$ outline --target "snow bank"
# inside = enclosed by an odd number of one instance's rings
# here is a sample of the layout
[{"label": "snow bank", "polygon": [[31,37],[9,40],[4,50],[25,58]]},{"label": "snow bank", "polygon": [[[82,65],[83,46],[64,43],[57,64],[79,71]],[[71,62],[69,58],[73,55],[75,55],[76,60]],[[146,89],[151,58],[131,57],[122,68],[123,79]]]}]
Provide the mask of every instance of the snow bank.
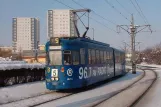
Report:
[{"label": "snow bank", "polygon": [[161,68],[161,65],[152,64],[142,63],[137,65],[145,66],[154,67]]},{"label": "snow bank", "polygon": [[0,64],[0,70],[6,70],[19,69],[25,68],[26,69],[35,69],[33,68],[41,69],[45,67],[45,64],[35,63],[35,64],[21,63],[12,64],[14,63],[10,64]]}]

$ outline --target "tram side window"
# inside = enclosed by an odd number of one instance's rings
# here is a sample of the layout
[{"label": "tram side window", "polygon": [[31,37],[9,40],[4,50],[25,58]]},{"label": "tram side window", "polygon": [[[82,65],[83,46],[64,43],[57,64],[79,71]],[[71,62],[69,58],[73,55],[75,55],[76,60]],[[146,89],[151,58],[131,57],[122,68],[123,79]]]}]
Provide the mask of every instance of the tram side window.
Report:
[{"label": "tram side window", "polygon": [[67,50],[63,52],[64,58],[64,65],[71,65],[72,63],[72,58],[71,51]]},{"label": "tram side window", "polygon": [[80,60],[81,58],[81,64],[85,64],[85,49],[83,48],[81,49],[80,50],[80,58],[81,56]]},{"label": "tram side window", "polygon": [[121,62],[120,61],[120,56],[118,52],[116,58],[117,56],[117,63]]},{"label": "tram side window", "polygon": [[104,63],[107,63],[106,56],[107,58],[106,52],[105,50],[104,53]]},{"label": "tram side window", "polygon": [[99,50],[96,50],[96,63],[99,64],[100,62]]},{"label": "tram side window", "polygon": [[103,60],[104,56],[103,55],[103,51],[100,51],[100,63],[103,64]]},{"label": "tram side window", "polygon": [[88,64],[92,64],[91,61],[92,61],[91,54],[91,49],[88,49]]},{"label": "tram side window", "polygon": [[113,56],[112,52],[109,52],[109,58],[111,64],[113,61]]},{"label": "tram side window", "polygon": [[110,63],[110,59],[111,61],[110,56],[110,52],[106,52],[106,62],[109,63]]},{"label": "tram side window", "polygon": [[119,53],[118,56],[118,62],[121,63],[121,53]]},{"label": "tram side window", "polygon": [[73,60],[73,65],[78,65],[79,63],[79,52],[75,51],[72,52]]},{"label": "tram side window", "polygon": [[117,53],[115,53],[115,61],[117,64],[118,60]]},{"label": "tram side window", "polygon": [[117,63],[121,62],[119,60],[120,58],[119,53],[116,53],[115,56],[115,62]]},{"label": "tram side window", "polygon": [[95,64],[95,58],[96,60],[95,51],[93,48],[91,52],[92,60],[92,64]]}]

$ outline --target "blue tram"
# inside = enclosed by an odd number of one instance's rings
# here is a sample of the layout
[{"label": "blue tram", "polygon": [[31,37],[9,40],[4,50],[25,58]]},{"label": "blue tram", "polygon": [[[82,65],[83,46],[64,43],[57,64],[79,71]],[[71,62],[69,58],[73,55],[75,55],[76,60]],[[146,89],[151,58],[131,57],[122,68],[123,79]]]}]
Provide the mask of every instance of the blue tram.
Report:
[{"label": "blue tram", "polygon": [[47,61],[45,74],[46,78],[46,85],[47,89],[52,90],[72,89],[84,87],[113,77],[125,74],[125,53],[122,51],[113,48],[109,46],[109,44],[102,43],[94,40],[91,40],[87,38],[78,37],[68,38],[62,38],[52,37],[46,44],[46,51],[47,57],[46,61]]}]

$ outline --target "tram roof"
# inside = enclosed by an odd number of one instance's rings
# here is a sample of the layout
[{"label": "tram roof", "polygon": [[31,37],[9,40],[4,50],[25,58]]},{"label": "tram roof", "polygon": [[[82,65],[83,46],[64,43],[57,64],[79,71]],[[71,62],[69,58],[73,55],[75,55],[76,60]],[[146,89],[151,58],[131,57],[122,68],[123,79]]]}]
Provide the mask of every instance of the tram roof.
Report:
[{"label": "tram roof", "polygon": [[93,40],[86,38],[81,38],[75,37],[77,38],[59,38],[63,40],[69,39],[67,40],[73,40],[86,42],[95,44],[104,45],[109,47],[110,45],[106,43],[101,42],[94,40]]}]

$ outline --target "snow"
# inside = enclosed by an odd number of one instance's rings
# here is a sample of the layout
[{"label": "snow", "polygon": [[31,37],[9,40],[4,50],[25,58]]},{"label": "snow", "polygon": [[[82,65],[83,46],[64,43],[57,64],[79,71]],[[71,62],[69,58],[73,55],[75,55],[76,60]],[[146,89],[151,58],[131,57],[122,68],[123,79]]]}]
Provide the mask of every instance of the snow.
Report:
[{"label": "snow", "polygon": [[[0,88],[0,103],[2,107],[23,106],[23,107],[30,106],[33,104],[35,104],[53,99],[70,94],[71,93],[59,93],[47,90],[45,87],[45,83],[43,82],[36,82],[34,83],[28,83],[26,84],[13,86],[4,88]],[[75,105],[80,105],[90,103],[98,100],[101,99],[101,100],[105,98],[109,97],[113,94],[117,93],[120,89],[122,89],[130,84],[135,81],[142,76],[143,73],[138,71],[136,75],[129,73],[126,75],[120,78],[113,81],[107,83],[99,87],[87,91],[72,95],[68,97],[60,99],[55,102],[52,103],[48,103],[42,106],[50,107],[51,106],[57,106],[70,105],[68,106]],[[21,99],[29,98],[30,97],[34,97],[26,100],[22,100]],[[3,103],[8,103],[6,102],[11,102],[13,103],[5,104]],[[38,96],[36,95],[42,95],[40,96],[36,97],[33,96]],[[20,102],[17,100],[21,100]],[[18,102],[15,102],[13,101],[17,101]]]},{"label": "snow", "polygon": [[45,86],[45,82],[32,82],[34,83],[29,83],[21,85],[20,84],[18,85],[8,87],[4,88],[0,88],[0,104],[7,103],[7,102],[11,102],[26,98],[42,94],[49,92],[51,91],[46,90]]},{"label": "snow", "polygon": [[75,107],[76,105],[79,106],[83,106],[87,104],[95,102],[99,100],[103,100],[110,97],[126,87],[135,81],[140,77],[141,72],[137,72],[137,75],[133,75],[130,73],[129,73],[125,76],[116,80],[106,84],[100,87],[96,88],[92,90],[87,91],[70,96],[68,98],[64,98],[56,101],[54,102],[50,102],[43,105],[39,105],[42,107],[48,107],[52,106],[63,107]]},{"label": "snow", "polygon": [[30,69],[28,68],[32,69],[37,68],[38,69],[46,67],[45,66],[45,64],[36,63],[32,64],[24,63],[16,64],[18,63],[14,64],[0,64],[0,70],[6,70],[19,69],[25,68],[26,69]]},{"label": "snow", "polygon": [[154,67],[161,68],[161,65],[152,64],[142,63],[137,65],[145,66]]},{"label": "snow", "polygon": [[147,65],[153,67],[159,67],[155,70],[157,73],[157,80],[156,81],[145,96],[139,101],[135,107],[161,107],[161,99],[160,101],[161,97],[161,77],[160,79],[161,75],[161,65],[156,65],[152,64],[154,65]]},{"label": "snow", "polygon": [[97,107],[130,107],[132,103],[138,99],[148,88],[152,83],[156,77],[153,71],[149,70],[146,70],[146,75],[141,80],[134,84],[129,88],[120,93],[115,96],[111,98],[96,106]]},{"label": "snow", "polygon": [[0,57],[0,70],[5,70],[20,69],[25,68],[26,69],[30,69],[28,68],[32,69],[37,68],[38,69],[46,67],[45,66],[45,64],[37,63],[31,64],[27,63],[24,61],[10,61],[12,60],[8,58],[4,58]]},{"label": "snow", "polygon": [[0,61],[0,64],[23,64],[27,62],[24,61]]},{"label": "snow", "polygon": [[20,106],[18,107],[31,106],[32,104],[36,104],[41,102],[50,100],[51,99],[55,99],[69,94],[71,93],[61,93],[47,90],[45,86],[45,82],[43,81],[44,82],[40,82],[28,83],[26,84],[13,86],[5,88],[0,88],[0,106],[3,107],[12,107],[14,105],[16,107]]}]

